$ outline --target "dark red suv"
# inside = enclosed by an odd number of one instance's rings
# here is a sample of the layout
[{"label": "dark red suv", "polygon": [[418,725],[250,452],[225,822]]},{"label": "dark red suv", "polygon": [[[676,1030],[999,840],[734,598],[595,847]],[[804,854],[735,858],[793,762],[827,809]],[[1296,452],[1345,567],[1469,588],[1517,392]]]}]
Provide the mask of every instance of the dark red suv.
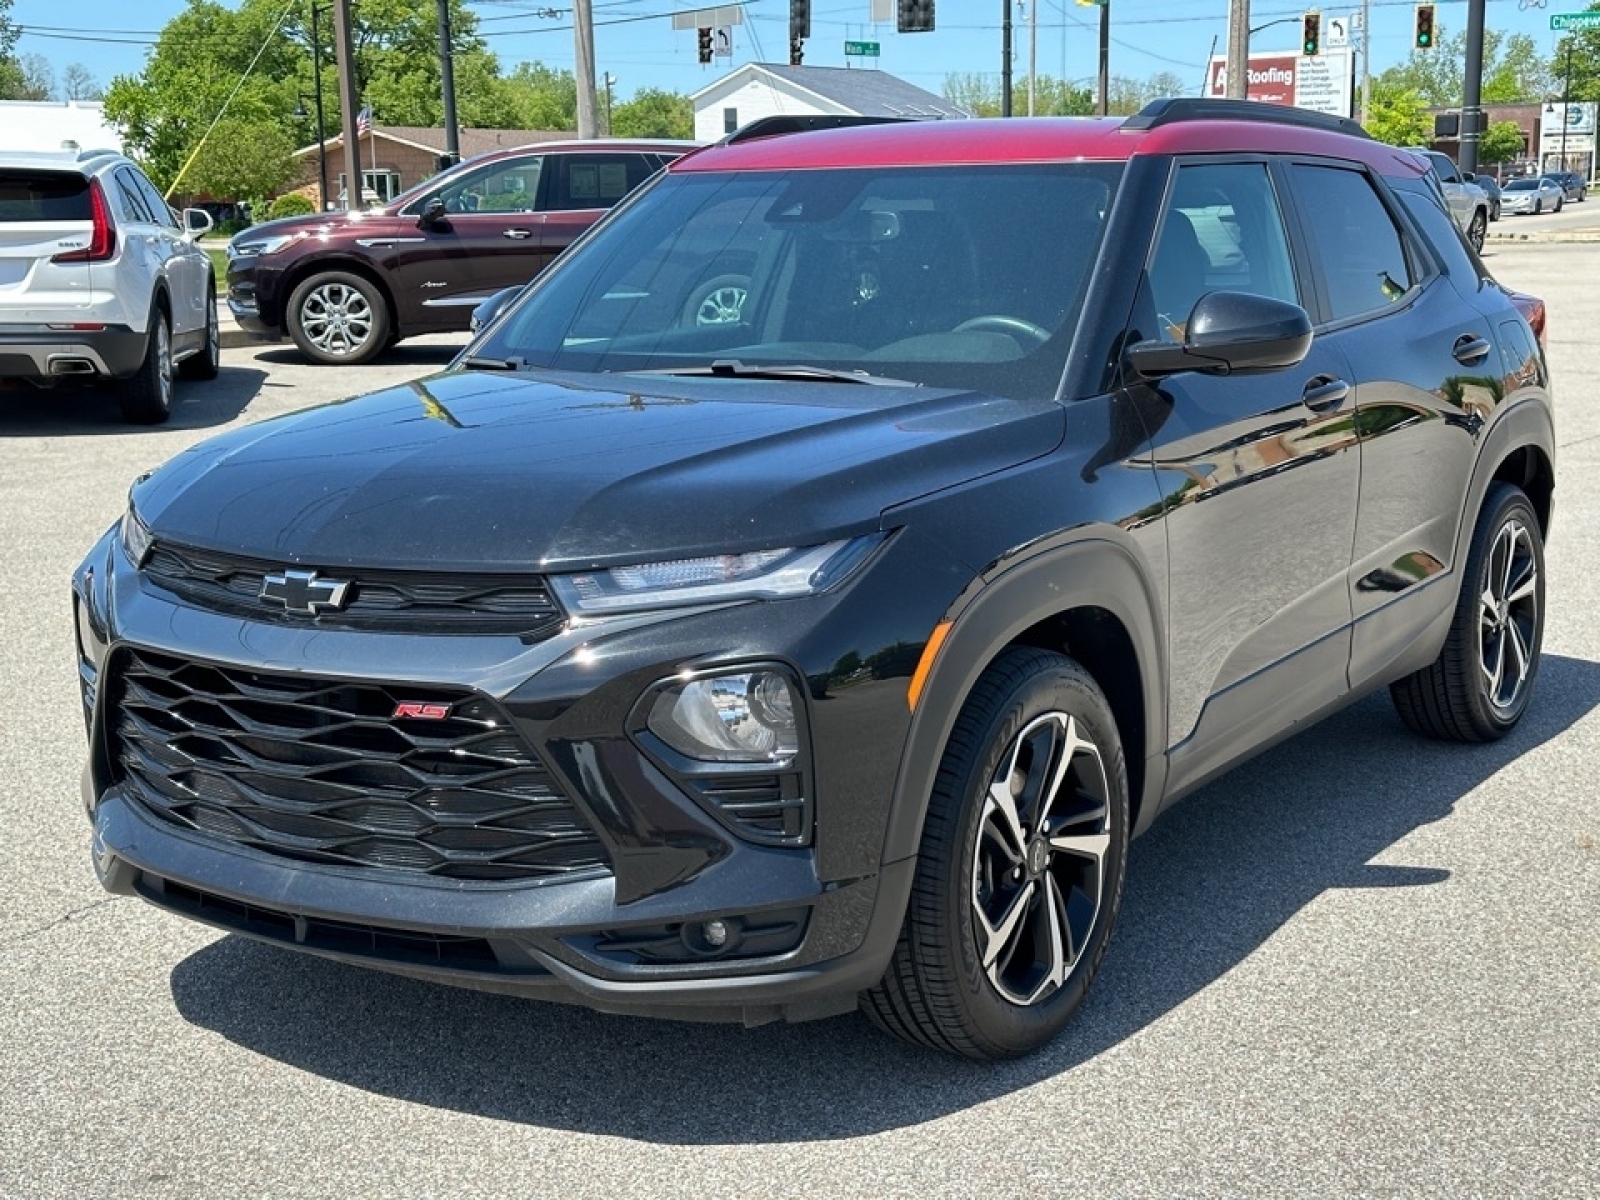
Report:
[{"label": "dark red suv", "polygon": [[275,341],[287,333],[310,359],[323,363],[360,363],[406,336],[467,329],[472,308],[497,291],[532,279],[618,200],[694,144],[682,141],[604,141],[542,143],[479,157],[420,184],[383,207],[363,212],[318,214],[270,222],[239,233],[229,245],[229,307],[244,329]]}]

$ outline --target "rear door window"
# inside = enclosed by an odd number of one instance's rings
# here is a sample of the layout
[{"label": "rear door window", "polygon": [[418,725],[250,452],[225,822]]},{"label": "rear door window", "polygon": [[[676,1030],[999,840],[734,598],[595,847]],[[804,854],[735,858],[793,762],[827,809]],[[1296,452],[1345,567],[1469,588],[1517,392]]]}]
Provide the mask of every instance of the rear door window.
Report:
[{"label": "rear door window", "polygon": [[0,172],[0,223],[87,221],[92,219],[88,180],[74,173]]},{"label": "rear door window", "polygon": [[548,169],[550,178],[543,208],[550,211],[600,209],[611,207],[655,172],[659,159],[640,153],[554,155]]},{"label": "rear door window", "polygon": [[1325,282],[1330,320],[1338,321],[1383,311],[1405,297],[1417,279],[1407,255],[1401,232],[1363,170],[1299,163],[1292,167],[1298,200],[1304,215],[1308,238]]}]

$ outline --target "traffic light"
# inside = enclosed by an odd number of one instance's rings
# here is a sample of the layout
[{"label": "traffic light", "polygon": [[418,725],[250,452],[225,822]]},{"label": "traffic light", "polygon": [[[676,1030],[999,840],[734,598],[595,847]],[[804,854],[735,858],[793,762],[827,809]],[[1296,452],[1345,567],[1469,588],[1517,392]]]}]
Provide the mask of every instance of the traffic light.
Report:
[{"label": "traffic light", "polygon": [[1415,9],[1415,31],[1414,44],[1416,49],[1425,50],[1435,48],[1435,6],[1431,4],[1418,4]]},{"label": "traffic light", "polygon": [[712,30],[708,27],[700,27],[698,31],[698,62],[702,65],[711,64],[713,55],[712,38]]},{"label": "traffic light", "polygon": [[1320,11],[1311,11],[1304,14],[1303,21],[1303,43],[1302,52],[1304,56],[1317,56],[1320,52]]},{"label": "traffic light", "polygon": [[811,37],[811,9],[810,0],[790,0],[789,36],[792,42]]},{"label": "traffic light", "polygon": [[802,66],[804,48],[802,39],[797,37],[790,40],[789,66]]},{"label": "traffic light", "polygon": [[934,0],[898,0],[897,29],[901,33],[933,31],[935,27]]}]

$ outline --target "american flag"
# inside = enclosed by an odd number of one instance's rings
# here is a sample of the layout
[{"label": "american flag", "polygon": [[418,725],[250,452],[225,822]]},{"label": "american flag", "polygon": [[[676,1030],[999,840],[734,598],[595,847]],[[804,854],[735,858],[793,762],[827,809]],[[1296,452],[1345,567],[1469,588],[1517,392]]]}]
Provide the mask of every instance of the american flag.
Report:
[{"label": "american flag", "polygon": [[356,132],[359,137],[370,133],[372,126],[372,107],[368,105],[361,108],[356,117]]}]

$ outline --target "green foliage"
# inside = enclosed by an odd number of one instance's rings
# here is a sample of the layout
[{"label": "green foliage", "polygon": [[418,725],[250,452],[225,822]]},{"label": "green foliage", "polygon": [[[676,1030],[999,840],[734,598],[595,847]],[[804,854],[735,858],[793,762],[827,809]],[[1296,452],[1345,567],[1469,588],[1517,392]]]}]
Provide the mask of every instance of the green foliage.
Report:
[{"label": "green foliage", "polygon": [[640,89],[629,102],[616,105],[611,116],[610,133],[618,137],[649,137],[691,139],[694,133],[693,105],[687,96],[659,89]]},{"label": "green foliage", "polygon": [[558,70],[536,62],[523,62],[518,65],[504,83],[515,119],[508,127],[536,130],[572,130],[576,128],[577,95],[575,77],[570,70]]},{"label": "green foliage", "polygon": [[534,207],[532,197],[525,191],[518,191],[487,194],[479,198],[476,211],[485,212],[516,212],[531,211]]},{"label": "green foliage", "polygon": [[270,122],[234,120],[230,118],[220,122],[203,143],[181,185],[183,191],[228,199],[271,194],[289,182],[296,175],[296,165],[292,157],[294,144],[281,126]]},{"label": "green foliage", "polygon": [[[1540,55],[1533,39],[1527,34],[1508,35],[1501,31],[1485,29],[1483,51],[1482,101],[1487,104],[1531,103],[1545,100],[1551,86],[1551,62]],[[1405,62],[1390,67],[1373,78],[1399,89],[1416,92],[1428,108],[1460,107],[1464,94],[1465,32],[1442,37],[1442,26],[1439,43],[1434,50],[1413,51]]]},{"label": "green foliage", "polygon": [[[980,117],[998,117],[1001,113],[1001,94],[998,76],[973,73],[947,75],[943,91],[945,99]],[[1034,83],[1034,114],[1039,115],[1089,115],[1095,111],[1095,95],[1092,89],[1078,83],[1040,75]],[[1028,113],[1026,77],[1020,83],[1013,79],[1012,108],[1014,116]]]},{"label": "green foliage", "polygon": [[1364,125],[1368,133],[1378,141],[1397,146],[1425,145],[1432,140],[1433,120],[1427,102],[1416,89],[1398,85],[1381,75],[1372,78],[1370,101]]},{"label": "green foliage", "polygon": [[[1557,44],[1550,64],[1555,78],[1549,95],[1557,97],[1565,95],[1573,102],[1600,102],[1600,30],[1584,30],[1565,34]],[[1600,3],[1591,3],[1586,11],[1600,11]],[[1567,88],[1570,70],[1570,89]]]},{"label": "green foliage", "polygon": [[272,220],[314,213],[316,209],[312,201],[299,192],[290,192],[278,197],[268,206],[265,219]]},{"label": "green foliage", "polygon": [[1478,159],[1482,163],[1498,163],[1521,158],[1525,155],[1524,139],[1520,127],[1511,120],[1491,123],[1481,136]]}]

